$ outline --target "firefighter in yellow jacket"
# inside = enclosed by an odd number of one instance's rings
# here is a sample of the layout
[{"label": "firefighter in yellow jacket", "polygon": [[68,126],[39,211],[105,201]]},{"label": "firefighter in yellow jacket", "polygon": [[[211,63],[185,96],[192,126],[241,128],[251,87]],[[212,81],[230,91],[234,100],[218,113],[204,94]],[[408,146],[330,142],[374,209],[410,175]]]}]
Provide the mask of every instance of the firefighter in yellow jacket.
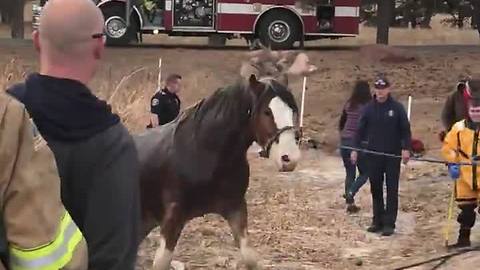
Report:
[{"label": "firefighter in yellow jacket", "polygon": [[[473,162],[477,162],[480,155],[480,144],[479,140],[480,124],[480,79],[466,81],[466,90],[468,98],[468,117],[454,124],[446,136],[442,149],[442,156],[449,162],[464,162],[468,163]],[[479,165],[466,166],[450,165],[449,171],[452,176],[452,171],[459,171],[459,175],[455,185],[455,199],[461,211],[457,219],[460,226],[457,243],[452,247],[465,247],[470,246],[470,232],[475,223],[476,216],[475,209],[477,208],[480,196],[480,162]]]},{"label": "firefighter in yellow jacket", "polygon": [[1,260],[0,269],[25,270],[36,269],[40,270],[75,269],[87,269],[88,263],[86,243],[80,231],[63,206],[60,196],[60,182],[53,155],[41,137],[34,138],[31,122],[23,106],[2,92],[0,96],[0,204],[2,211],[1,215],[0,232]]}]

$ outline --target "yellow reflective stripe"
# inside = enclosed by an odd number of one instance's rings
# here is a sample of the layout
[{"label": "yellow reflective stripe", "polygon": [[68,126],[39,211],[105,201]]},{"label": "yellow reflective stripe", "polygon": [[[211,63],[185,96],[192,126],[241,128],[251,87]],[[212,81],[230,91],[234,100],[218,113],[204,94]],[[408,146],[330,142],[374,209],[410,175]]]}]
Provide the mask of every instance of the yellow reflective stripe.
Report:
[{"label": "yellow reflective stripe", "polygon": [[57,270],[63,268],[71,260],[76,247],[82,239],[82,234],[67,211],[62,218],[59,230],[55,239],[51,242],[42,246],[30,249],[23,249],[16,247],[10,247],[10,253],[11,269],[16,270],[29,270],[33,269],[44,270]]}]

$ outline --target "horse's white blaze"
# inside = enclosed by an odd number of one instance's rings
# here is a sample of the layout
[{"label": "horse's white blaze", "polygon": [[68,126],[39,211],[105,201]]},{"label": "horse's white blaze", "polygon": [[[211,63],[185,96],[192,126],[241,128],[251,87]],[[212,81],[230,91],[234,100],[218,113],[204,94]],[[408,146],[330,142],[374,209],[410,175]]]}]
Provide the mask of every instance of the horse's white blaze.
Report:
[{"label": "horse's white blaze", "polygon": [[154,260],[153,267],[154,270],[168,270],[170,269],[170,265],[173,257],[173,251],[166,249],[166,243],[165,238],[161,235],[160,243],[160,247],[157,249]]},{"label": "horse's white blaze", "polygon": [[[299,147],[295,139],[295,134],[293,130],[289,130],[282,133],[279,137],[278,143],[273,143],[270,151],[270,156],[275,162],[279,168],[286,170],[293,170],[295,167],[300,157],[300,152]],[[293,126],[293,111],[282,99],[278,97],[274,97],[269,104],[269,108],[271,109],[276,126],[279,130],[285,127],[289,126]],[[284,161],[282,157],[288,157],[288,162]]]},{"label": "horse's white blaze", "polygon": [[292,126],[293,124],[293,112],[291,108],[280,98],[278,97],[274,97],[270,102],[269,107],[272,111],[274,118],[275,123],[278,129],[280,129],[287,126]]}]

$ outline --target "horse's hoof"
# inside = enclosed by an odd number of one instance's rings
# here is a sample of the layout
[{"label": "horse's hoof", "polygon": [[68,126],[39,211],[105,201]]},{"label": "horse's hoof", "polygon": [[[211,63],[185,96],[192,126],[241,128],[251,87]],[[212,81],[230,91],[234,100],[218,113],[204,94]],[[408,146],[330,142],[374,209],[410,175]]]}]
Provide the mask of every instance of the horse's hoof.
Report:
[{"label": "horse's hoof", "polygon": [[185,270],[186,268],[185,269],[185,264],[179,261],[173,260],[171,263],[170,270]]},{"label": "horse's hoof", "polygon": [[242,256],[242,260],[248,270],[256,270],[260,269],[258,264],[259,258],[258,254],[252,249],[250,248],[246,248],[242,251],[241,252]]}]

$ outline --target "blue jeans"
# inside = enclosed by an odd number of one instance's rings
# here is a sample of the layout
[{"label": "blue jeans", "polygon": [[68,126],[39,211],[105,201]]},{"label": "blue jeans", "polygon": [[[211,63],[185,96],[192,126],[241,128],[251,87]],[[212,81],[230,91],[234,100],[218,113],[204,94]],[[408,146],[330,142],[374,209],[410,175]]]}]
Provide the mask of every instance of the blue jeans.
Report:
[{"label": "blue jeans", "polygon": [[[347,149],[342,148],[340,151],[343,161],[346,173],[345,186],[345,194],[351,193],[354,196],[366,182],[368,180],[367,169],[366,156],[362,153],[358,153],[357,165],[352,164],[350,157],[352,151]],[[350,139],[342,138],[341,143],[345,146],[352,146],[352,140]],[[358,168],[359,174],[357,178],[356,174],[356,169]]]}]

